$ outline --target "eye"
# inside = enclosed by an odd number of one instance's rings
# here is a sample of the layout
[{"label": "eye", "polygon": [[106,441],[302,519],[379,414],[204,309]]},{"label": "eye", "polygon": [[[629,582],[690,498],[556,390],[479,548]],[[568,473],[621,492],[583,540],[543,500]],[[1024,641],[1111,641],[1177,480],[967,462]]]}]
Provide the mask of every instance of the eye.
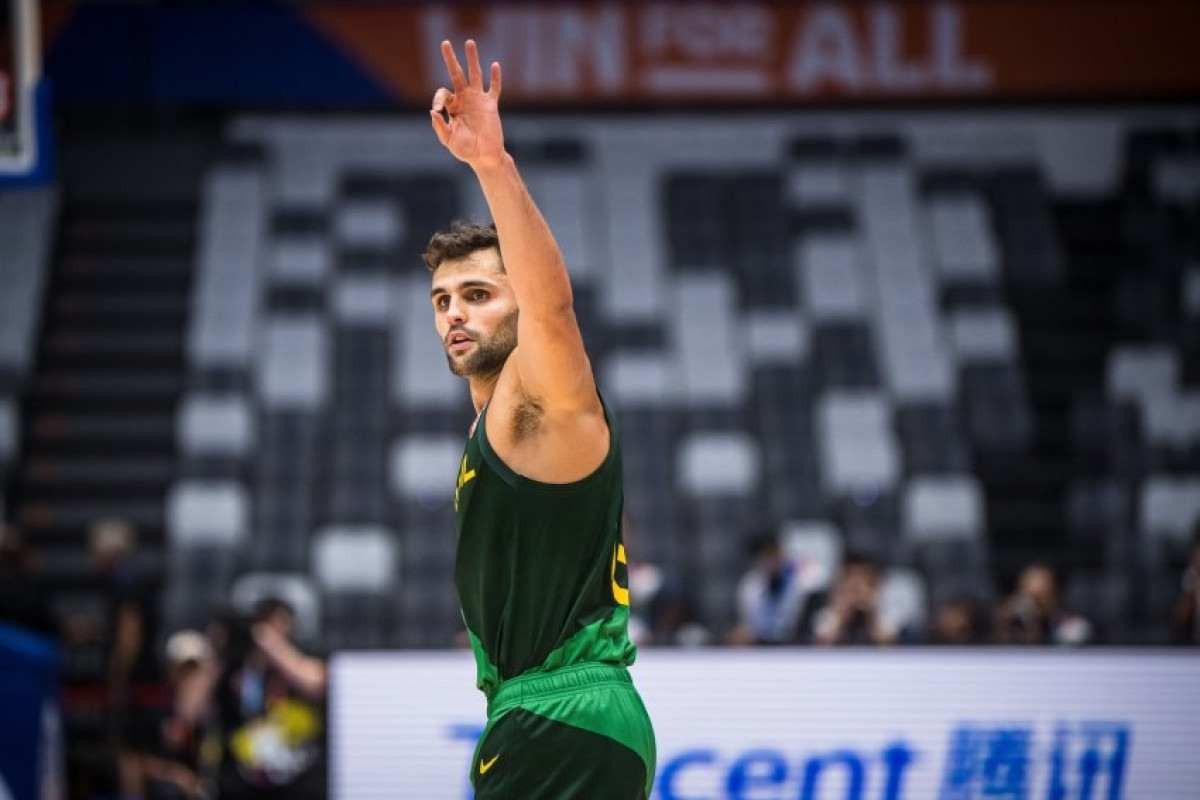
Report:
[{"label": "eye", "polygon": [[439,295],[435,300],[435,307],[439,310],[446,310],[449,304],[449,300],[448,296],[444,295]]},{"label": "eye", "polygon": [[489,295],[486,290],[476,289],[469,292],[469,299],[475,302],[479,302],[487,299]]}]

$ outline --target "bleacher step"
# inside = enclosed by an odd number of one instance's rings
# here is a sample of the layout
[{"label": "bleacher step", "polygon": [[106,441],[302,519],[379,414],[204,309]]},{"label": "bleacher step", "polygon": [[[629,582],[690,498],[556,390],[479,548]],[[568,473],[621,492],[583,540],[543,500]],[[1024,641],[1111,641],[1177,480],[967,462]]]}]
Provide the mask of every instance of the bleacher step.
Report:
[{"label": "bleacher step", "polygon": [[173,460],[169,457],[147,457],[111,456],[86,458],[44,457],[27,460],[22,470],[29,489],[35,490],[39,488],[76,489],[83,487],[97,487],[105,489],[115,487],[160,489],[168,483],[173,471]]},{"label": "bleacher step", "polygon": [[18,510],[19,523],[39,542],[42,537],[72,540],[81,537],[95,521],[105,519],[123,519],[139,530],[139,540],[150,532],[163,530],[165,508],[161,500],[115,500],[101,501],[91,500],[70,503],[58,502],[26,502],[21,504]]},{"label": "bleacher step", "polygon": [[124,447],[152,444],[169,448],[175,434],[175,420],[172,414],[64,414],[40,413],[31,421],[30,434],[34,441],[48,445],[68,445],[74,448],[78,447],[114,444]]}]

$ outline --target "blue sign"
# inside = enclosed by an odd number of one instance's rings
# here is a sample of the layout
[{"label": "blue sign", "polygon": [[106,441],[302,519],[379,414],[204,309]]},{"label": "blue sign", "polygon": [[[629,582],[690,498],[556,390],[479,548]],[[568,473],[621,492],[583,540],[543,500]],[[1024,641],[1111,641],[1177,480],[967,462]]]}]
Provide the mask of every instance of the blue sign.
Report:
[{"label": "blue sign", "polygon": [[53,704],[57,689],[57,652],[53,644],[43,638],[10,626],[0,625],[0,798],[10,796],[16,800],[39,800],[46,744],[43,734],[43,723],[48,704]]}]

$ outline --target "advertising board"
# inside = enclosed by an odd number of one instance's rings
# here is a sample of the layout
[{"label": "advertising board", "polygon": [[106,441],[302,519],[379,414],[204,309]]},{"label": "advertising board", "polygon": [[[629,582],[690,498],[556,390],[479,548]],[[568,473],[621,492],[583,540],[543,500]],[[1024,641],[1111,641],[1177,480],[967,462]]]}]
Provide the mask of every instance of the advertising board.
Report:
[{"label": "advertising board", "polygon": [[[833,651],[810,650],[644,651],[631,671],[654,722],[659,752],[654,797],[660,800],[972,800],[977,797],[1016,800],[1170,800],[1200,797],[1200,764],[1195,745],[1200,729],[1200,656],[1154,651],[1047,652],[992,649],[946,650]],[[340,798],[470,798],[467,775],[474,745],[484,720],[484,699],[473,687],[473,665],[466,651],[398,654],[341,654],[334,659],[330,718],[333,797]]]}]

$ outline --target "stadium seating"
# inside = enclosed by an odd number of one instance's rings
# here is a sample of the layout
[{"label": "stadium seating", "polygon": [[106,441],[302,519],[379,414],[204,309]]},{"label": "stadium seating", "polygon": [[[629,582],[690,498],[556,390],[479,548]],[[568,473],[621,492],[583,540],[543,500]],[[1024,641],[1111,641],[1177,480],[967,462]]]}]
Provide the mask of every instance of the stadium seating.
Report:
[{"label": "stadium seating", "polygon": [[[765,116],[752,127],[713,116],[623,119],[515,117],[507,127],[512,147],[573,271],[578,314],[602,391],[622,435],[632,556],[687,574],[691,599],[717,629],[729,622],[748,531],[774,525],[823,588],[848,548],[869,550],[893,564],[897,609],[963,594],[991,596],[1030,558],[1050,558],[1072,574],[1069,596],[1112,630],[1154,641],[1144,588],[1168,580],[1195,518],[1200,451],[1200,245],[1194,232],[1199,173],[1195,139],[1174,135],[1196,119],[1164,110],[1160,119],[1104,110],[1080,118],[1040,119],[994,113]],[[327,644],[423,646],[449,644],[454,635],[452,482],[472,414],[463,382],[449,373],[433,328],[421,251],[431,233],[458,216],[487,217],[473,176],[445,157],[423,123],[380,118],[250,116],[232,120],[200,190],[197,247],[186,332],[187,380],[173,422],[178,472],[168,507],[168,606],[193,619],[218,587],[246,575],[309,576]],[[5,291],[0,309],[0,465],[19,461],[21,376],[30,365],[38,269],[11,265],[45,263],[54,197],[17,205],[0,194]]]}]

